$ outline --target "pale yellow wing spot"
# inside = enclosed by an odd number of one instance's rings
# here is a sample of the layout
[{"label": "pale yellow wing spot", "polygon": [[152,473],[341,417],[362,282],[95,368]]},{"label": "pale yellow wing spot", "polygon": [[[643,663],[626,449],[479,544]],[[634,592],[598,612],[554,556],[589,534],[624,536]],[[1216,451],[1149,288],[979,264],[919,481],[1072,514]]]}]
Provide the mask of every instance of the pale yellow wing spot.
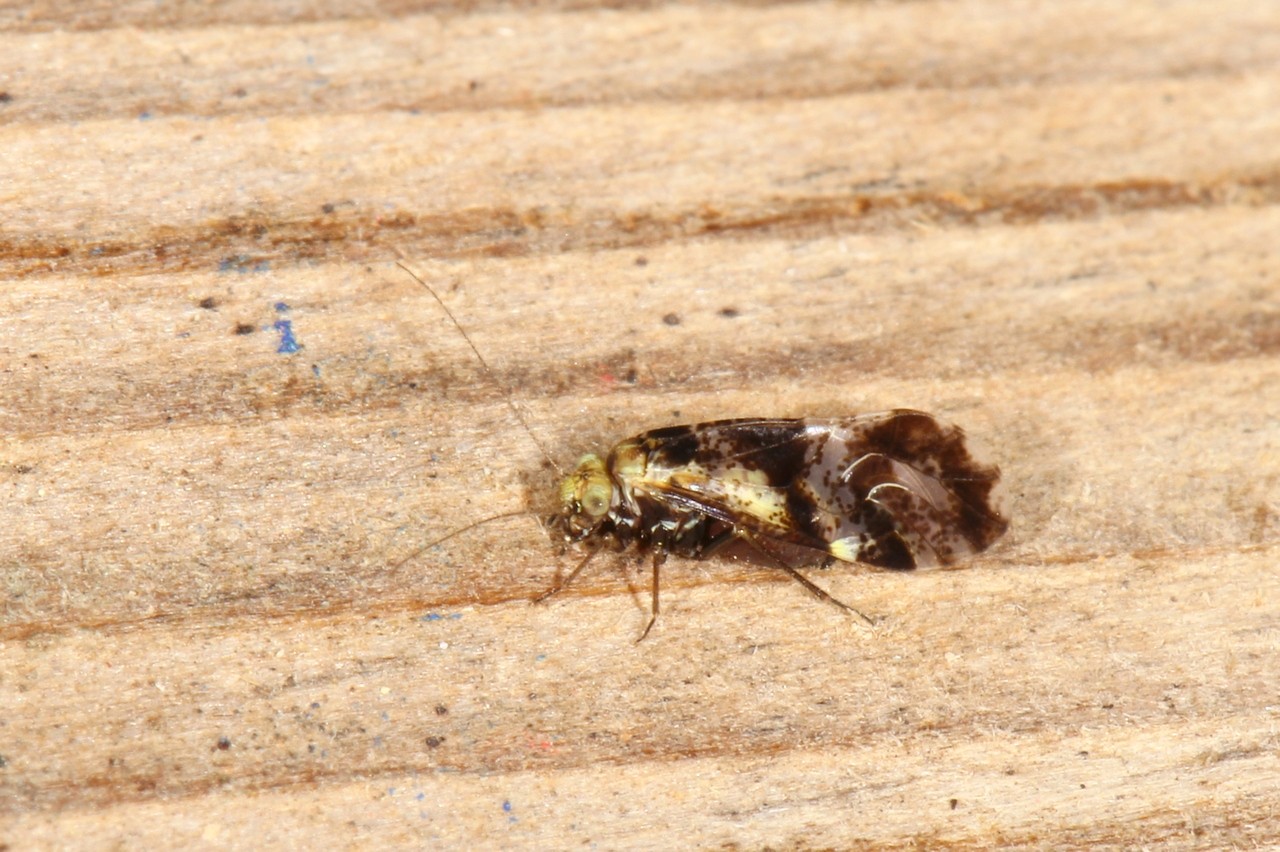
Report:
[{"label": "pale yellow wing spot", "polygon": [[837,559],[847,562],[857,562],[863,546],[860,536],[850,536],[833,541],[828,544],[828,553]]},{"label": "pale yellow wing spot", "polygon": [[[750,476],[753,481],[732,477],[714,479],[686,472],[678,472],[667,478],[668,486],[706,500],[713,501],[735,516],[745,516],[782,531],[789,529],[788,520],[790,516],[787,508],[785,491],[768,485],[758,476]],[[738,469],[745,473],[756,473]]]}]

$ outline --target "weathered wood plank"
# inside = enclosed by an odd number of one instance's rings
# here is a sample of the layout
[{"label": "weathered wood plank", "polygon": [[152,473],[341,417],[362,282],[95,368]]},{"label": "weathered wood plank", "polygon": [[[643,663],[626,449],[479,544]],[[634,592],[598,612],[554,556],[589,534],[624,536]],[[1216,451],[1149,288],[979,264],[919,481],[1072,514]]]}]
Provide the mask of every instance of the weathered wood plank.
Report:
[{"label": "weathered wood plank", "polygon": [[[11,846],[347,844],[710,846],[1274,844],[1280,517],[1280,168],[1280,12],[1264,4],[1036,2],[984,3],[434,7],[430,15],[380,5],[358,20],[329,5],[157,7],[0,9],[0,536],[0,841]],[[867,631],[767,569],[731,561],[668,563],[663,618],[643,645],[647,582],[627,560],[603,560],[547,606],[526,603],[573,562],[527,517],[492,523],[403,561],[440,534],[498,512],[545,507],[557,464],[652,426],[737,415],[837,415],[896,406],[923,407],[962,424],[1004,472],[1009,536],[962,570],[904,576],[837,568],[815,578],[883,621]],[[494,368],[487,376],[440,309],[393,261],[402,257],[442,294]]]}]

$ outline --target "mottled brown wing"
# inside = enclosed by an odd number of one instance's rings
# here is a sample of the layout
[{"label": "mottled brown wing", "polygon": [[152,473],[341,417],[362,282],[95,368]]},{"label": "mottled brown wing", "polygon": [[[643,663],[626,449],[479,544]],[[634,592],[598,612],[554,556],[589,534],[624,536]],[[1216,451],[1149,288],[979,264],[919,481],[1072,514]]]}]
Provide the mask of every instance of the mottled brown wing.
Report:
[{"label": "mottled brown wing", "polygon": [[920,411],[897,410],[833,420],[727,420],[647,432],[639,437],[648,455],[648,470],[634,487],[761,535],[820,550],[845,561],[860,561],[888,568],[908,568],[950,563],[986,548],[1004,532],[1008,523],[990,506],[990,493],[999,478],[999,469],[973,461],[965,446],[963,432]]}]

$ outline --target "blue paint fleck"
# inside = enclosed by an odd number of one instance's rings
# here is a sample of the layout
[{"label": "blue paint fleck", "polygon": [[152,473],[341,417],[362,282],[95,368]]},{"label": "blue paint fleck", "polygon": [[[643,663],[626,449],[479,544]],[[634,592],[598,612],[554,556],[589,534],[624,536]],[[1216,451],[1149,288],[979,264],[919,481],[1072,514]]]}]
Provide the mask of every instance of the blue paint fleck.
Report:
[{"label": "blue paint fleck", "polygon": [[421,617],[419,620],[424,622],[428,622],[446,620],[458,620],[462,618],[462,613],[453,613],[445,615],[437,613],[430,613]]},{"label": "blue paint fleck", "polygon": [[278,347],[277,352],[281,354],[292,354],[297,352],[302,348],[295,338],[290,320],[278,320],[272,324],[275,330],[281,332],[281,339]]},{"label": "blue paint fleck", "polygon": [[152,119],[152,114],[149,110],[145,110],[139,113],[138,118],[141,121],[146,121]]},{"label": "blue paint fleck", "polygon": [[217,270],[222,273],[234,271],[243,274],[251,272],[267,272],[270,268],[269,261],[264,259],[255,260],[247,255],[239,254],[220,259]]},{"label": "blue paint fleck", "polygon": [[424,792],[419,792],[415,797],[417,801],[424,801],[426,797]]},{"label": "blue paint fleck", "polygon": [[290,307],[286,302],[281,301],[274,304],[274,310],[279,313],[284,313],[290,311]]},{"label": "blue paint fleck", "polygon": [[321,371],[319,366],[313,363],[312,368],[313,375],[317,378],[319,378],[321,374]]},{"label": "blue paint fleck", "polygon": [[504,811],[510,813],[512,810],[512,806],[509,800],[504,800],[502,807]]}]

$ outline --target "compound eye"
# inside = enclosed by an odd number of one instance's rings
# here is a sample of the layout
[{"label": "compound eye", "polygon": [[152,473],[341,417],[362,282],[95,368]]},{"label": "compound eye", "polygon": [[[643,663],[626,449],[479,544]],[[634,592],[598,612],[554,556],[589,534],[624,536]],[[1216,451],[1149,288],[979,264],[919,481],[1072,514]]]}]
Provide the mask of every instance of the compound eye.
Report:
[{"label": "compound eye", "polygon": [[583,511],[588,515],[595,518],[603,517],[608,510],[612,495],[612,487],[606,478],[592,477],[585,485],[581,497],[580,503]]}]

